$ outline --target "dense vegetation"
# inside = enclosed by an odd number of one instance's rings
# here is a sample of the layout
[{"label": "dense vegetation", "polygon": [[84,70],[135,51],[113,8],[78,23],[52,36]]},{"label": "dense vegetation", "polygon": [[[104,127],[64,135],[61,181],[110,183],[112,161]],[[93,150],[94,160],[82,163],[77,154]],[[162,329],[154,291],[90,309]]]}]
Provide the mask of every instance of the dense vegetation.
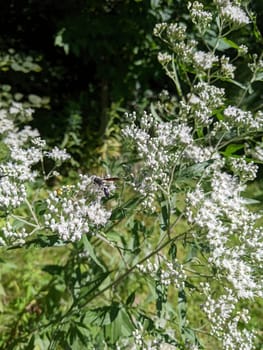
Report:
[{"label": "dense vegetation", "polygon": [[0,65],[1,70],[0,103],[0,259],[1,266],[0,295],[0,349],[187,349],[262,350],[263,244],[262,206],[263,110],[262,1],[223,0],[201,1],[79,0],[51,1],[13,0],[2,4],[0,15],[1,38]]}]

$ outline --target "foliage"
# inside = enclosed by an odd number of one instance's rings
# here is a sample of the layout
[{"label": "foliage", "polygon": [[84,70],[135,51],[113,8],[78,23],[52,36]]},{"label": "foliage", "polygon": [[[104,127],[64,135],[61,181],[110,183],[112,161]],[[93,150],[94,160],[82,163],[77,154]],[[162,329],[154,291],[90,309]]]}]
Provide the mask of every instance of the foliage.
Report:
[{"label": "foliage", "polygon": [[[139,98],[147,91],[153,93],[161,89],[163,77],[155,52],[158,47],[152,36],[152,30],[157,20],[170,19],[174,11],[170,1],[143,1],[127,0],[115,1],[67,0],[62,3],[49,1],[13,0],[2,5],[0,16],[0,27],[3,34],[0,40],[1,47],[7,51],[10,47],[15,47],[18,52],[25,52],[32,57],[42,59],[41,72],[31,72],[26,76],[14,70],[3,71],[2,76],[7,84],[12,86],[15,93],[23,91],[34,91],[37,96],[50,96],[51,110],[40,109],[36,112],[32,125],[37,128],[49,143],[54,145],[63,144],[80,164],[87,164],[88,168],[96,162],[95,149],[102,146],[108,125],[111,121],[111,111],[116,111],[114,106],[118,105],[122,108],[140,103]],[[118,120],[124,114],[119,111]]]},{"label": "foliage", "polygon": [[[262,40],[254,18],[246,3],[240,1],[216,0],[212,2],[191,2],[176,22],[171,21],[169,16],[154,27],[154,34],[166,50],[158,52],[158,58],[166,74],[172,81],[175,93],[163,90],[158,101],[149,102],[148,111],[127,113],[120,132],[109,124],[105,132],[114,137],[119,148],[122,142],[124,147],[113,165],[108,162],[106,151],[99,149],[108,176],[76,173],[63,177],[64,162],[70,162],[70,156],[63,148],[49,147],[37,131],[26,124],[43,98],[32,97],[28,100],[32,105],[15,102],[15,96],[9,94],[7,102],[1,104],[0,123],[1,148],[0,183],[2,264],[1,309],[1,349],[122,349],[206,349],[245,350],[260,349],[262,338],[260,331],[263,289],[262,272],[263,231],[261,213],[252,206],[261,204],[254,198],[245,198],[247,185],[256,180],[257,172],[263,161],[262,146],[263,116],[259,99],[262,86],[263,61],[253,40]],[[79,56],[83,46],[80,33],[70,34],[60,28],[57,34],[56,44],[63,47],[66,53],[72,50]],[[80,116],[76,109],[62,147],[68,144],[70,136],[80,131]],[[19,261],[23,255],[28,262],[25,272],[12,281],[9,276],[12,270],[20,271]],[[37,252],[44,252],[40,269],[28,276],[38,260]],[[110,0],[104,7],[103,15],[117,6]],[[117,103],[112,110],[112,120],[117,117],[121,108]],[[17,255],[17,263],[10,264],[9,259]],[[19,67],[28,67],[23,57]],[[101,7],[94,1],[94,11]],[[39,66],[30,60],[32,69]],[[7,61],[10,67],[14,69],[12,60]],[[93,50],[100,50],[94,45]]]}]

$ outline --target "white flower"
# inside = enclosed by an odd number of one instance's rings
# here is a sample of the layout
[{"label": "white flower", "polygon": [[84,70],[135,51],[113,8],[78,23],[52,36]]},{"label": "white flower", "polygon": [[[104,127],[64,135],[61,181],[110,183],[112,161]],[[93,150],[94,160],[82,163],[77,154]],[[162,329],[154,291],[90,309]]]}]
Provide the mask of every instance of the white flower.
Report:
[{"label": "white flower", "polygon": [[166,31],[167,25],[168,24],[164,22],[162,23],[157,23],[154,28],[153,33],[156,36],[160,36],[165,29]]},{"label": "white flower", "polygon": [[252,112],[248,111],[244,111],[237,107],[233,106],[228,106],[224,111],[224,115],[226,118],[226,122],[230,124],[230,125],[237,126],[245,127],[250,129],[255,130],[259,129],[263,127],[263,119],[259,114],[254,117],[253,116]]},{"label": "white flower", "polygon": [[9,131],[11,131],[15,129],[13,121],[7,118],[7,111],[3,109],[1,109],[0,112],[0,134],[3,134]]},{"label": "white flower", "polygon": [[220,58],[221,67],[221,71],[224,77],[233,79],[234,77],[234,72],[236,68],[235,66],[234,66],[230,63],[229,62],[230,59],[224,55]]},{"label": "white flower", "polygon": [[50,152],[46,152],[45,155],[49,158],[53,159],[55,161],[62,162],[66,160],[70,159],[70,155],[67,153],[65,149],[59,149],[56,145]]},{"label": "white flower", "polygon": [[[246,208],[243,200],[240,194],[245,187],[238,182],[237,178],[225,173],[221,170],[214,173],[211,180],[210,194],[206,194],[199,187],[187,196],[187,215],[190,225],[195,224],[206,236],[207,241],[210,247],[210,253],[209,262],[215,265],[218,269],[232,285],[238,299],[250,298],[261,295],[262,283],[254,278],[252,267],[254,263],[254,259],[261,259],[263,255],[259,253],[262,248],[263,243],[259,233],[254,227],[256,221],[260,216],[250,211]],[[232,243],[238,236],[234,249]],[[248,250],[251,258],[247,258]]]},{"label": "white flower", "polygon": [[263,162],[263,145],[259,145],[257,146],[250,152],[255,159],[260,161]]},{"label": "white flower", "polygon": [[75,185],[62,187],[59,191],[55,191],[50,193],[46,201],[47,205],[47,210],[44,216],[45,226],[53,232],[58,234],[63,241],[75,241],[81,239],[82,235],[87,234],[101,226],[104,226],[109,220],[111,213],[103,207],[101,200],[103,197],[102,191],[99,190],[99,186],[93,181],[94,177],[89,177],[86,175],[82,175],[79,182]]},{"label": "white flower", "polygon": [[11,177],[6,176],[0,179],[0,205],[6,209],[9,209],[18,207],[25,201],[26,197],[26,190],[25,185],[17,181],[13,181]]},{"label": "white flower", "polygon": [[193,58],[194,62],[198,68],[205,70],[211,69],[213,67],[214,63],[217,63],[218,61],[218,57],[213,54],[209,52],[207,53],[203,51],[198,51],[194,53]]},{"label": "white flower", "polygon": [[252,162],[248,163],[245,159],[245,157],[241,157],[243,158],[230,158],[229,160],[233,170],[235,174],[239,176],[241,180],[242,181],[246,182],[248,181],[252,181],[256,178],[258,169],[258,166]]},{"label": "white flower", "polygon": [[158,61],[162,64],[164,65],[168,64],[171,60],[172,62],[172,56],[169,54],[165,52],[166,53],[163,53],[159,52],[158,55]]},{"label": "white flower", "polygon": [[222,18],[231,23],[238,26],[245,25],[249,23],[250,21],[248,17],[244,11],[236,4],[232,4],[230,0],[214,0],[214,2],[218,5]]},{"label": "white flower", "polygon": [[111,213],[103,208],[100,203],[96,202],[91,204],[90,204],[87,209],[87,214],[91,222],[96,225],[105,225],[110,217]]},{"label": "white flower", "polygon": [[209,25],[212,20],[212,13],[207,11],[204,11],[204,7],[203,4],[197,1],[192,2],[194,3],[189,2],[187,5],[190,12],[191,17],[192,21],[200,27],[201,31],[204,31]]}]

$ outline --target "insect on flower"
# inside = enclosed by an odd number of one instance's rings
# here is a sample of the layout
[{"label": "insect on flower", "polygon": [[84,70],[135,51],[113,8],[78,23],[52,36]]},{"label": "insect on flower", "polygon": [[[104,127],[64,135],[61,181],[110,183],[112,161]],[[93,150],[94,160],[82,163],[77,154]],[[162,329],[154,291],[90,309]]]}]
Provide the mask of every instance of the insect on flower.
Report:
[{"label": "insect on flower", "polygon": [[116,177],[102,178],[98,177],[94,177],[93,180],[95,184],[96,184],[103,190],[105,197],[109,198],[110,194],[109,189],[106,183],[108,182],[112,182],[120,180],[120,178]]}]

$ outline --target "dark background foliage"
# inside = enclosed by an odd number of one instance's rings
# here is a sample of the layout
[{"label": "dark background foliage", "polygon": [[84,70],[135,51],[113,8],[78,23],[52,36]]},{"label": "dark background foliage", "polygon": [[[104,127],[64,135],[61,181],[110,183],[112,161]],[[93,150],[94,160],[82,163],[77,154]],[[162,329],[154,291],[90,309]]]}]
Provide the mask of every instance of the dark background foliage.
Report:
[{"label": "dark background foliage", "polygon": [[[108,121],[108,111],[112,103],[125,106],[133,103],[146,90],[157,91],[162,88],[161,75],[161,69],[156,59],[155,51],[157,46],[152,37],[152,30],[156,22],[169,18],[172,12],[167,1],[160,2],[125,0],[115,1],[76,0],[56,1],[12,0],[1,4],[0,20],[1,40],[0,38],[1,52],[13,48],[18,52],[30,54],[34,57],[41,57],[42,72],[25,74],[12,71],[2,72],[2,80],[13,87],[13,92],[33,93],[42,96],[49,96],[51,100],[51,110],[38,110],[34,120],[34,126],[38,127],[44,137],[48,138],[52,143],[62,142],[63,138],[68,130],[79,134],[81,147],[84,147],[85,139],[92,140],[90,147],[99,142],[105,131]],[[68,45],[68,53],[61,47],[55,45],[55,37],[61,30],[63,42]]]},{"label": "dark background foliage", "polygon": [[[67,0],[63,1],[41,0],[11,0],[1,3],[0,20],[0,50],[5,51],[12,47],[18,52],[22,52],[41,59],[42,72],[25,74],[13,71],[1,72],[1,81],[12,86],[13,92],[32,93],[37,95],[50,97],[50,109],[38,109],[33,124],[51,144],[59,144],[68,148],[78,161],[87,161],[96,147],[102,143],[110,117],[109,111],[115,108],[115,116],[119,116],[113,123],[118,123],[123,114],[123,108],[133,110],[142,105],[146,98],[148,103],[164,88],[169,88],[170,81],[166,79],[156,58],[160,43],[152,35],[153,26],[159,21],[181,21],[185,12],[186,2],[179,0],[175,1],[167,0],[106,0],[102,1],[92,0]],[[260,19],[263,13],[261,1],[257,0],[253,4],[259,16],[258,24],[262,25]],[[63,39],[59,46],[56,39],[59,35]]]}]

